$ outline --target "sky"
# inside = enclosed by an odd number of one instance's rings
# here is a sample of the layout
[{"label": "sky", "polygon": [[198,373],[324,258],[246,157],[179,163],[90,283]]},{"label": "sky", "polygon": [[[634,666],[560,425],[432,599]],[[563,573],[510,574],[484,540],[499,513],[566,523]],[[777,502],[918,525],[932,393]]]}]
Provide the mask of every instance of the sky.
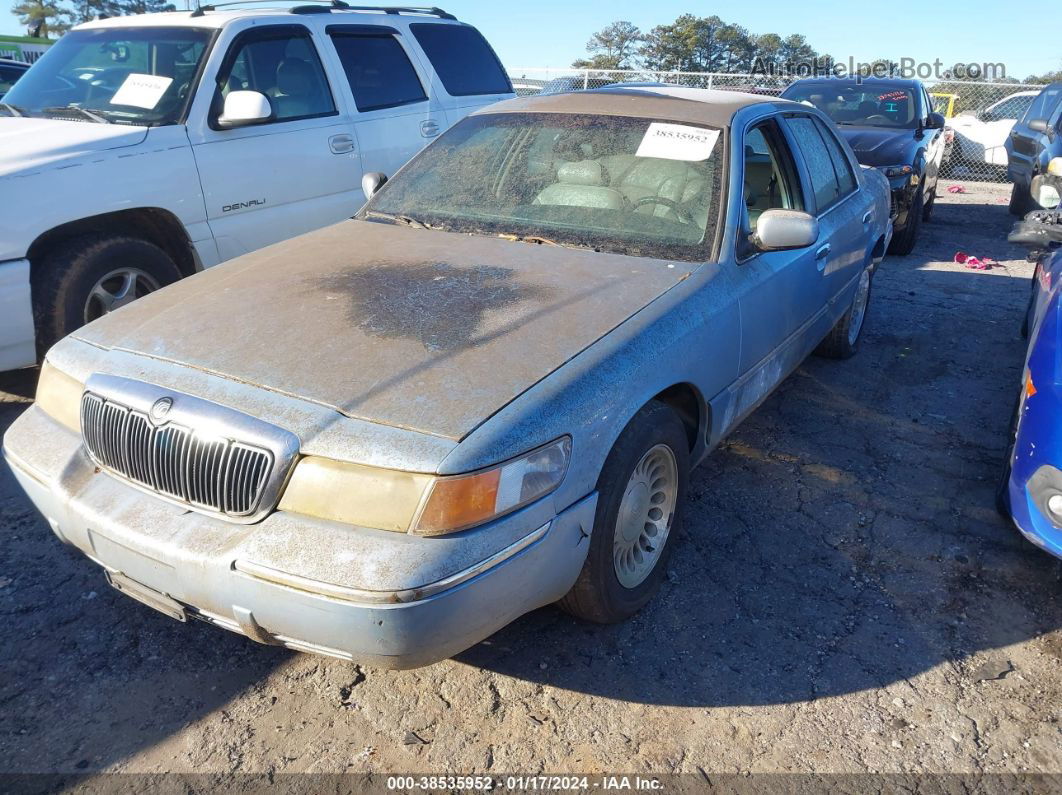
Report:
[{"label": "sky", "polygon": [[[812,46],[837,58],[869,61],[879,58],[911,58],[919,62],[1004,62],[1008,76],[1020,79],[1062,68],[1062,51],[1057,30],[1062,20],[1062,7],[1052,0],[1037,5],[1035,25],[1027,14],[1017,13],[1023,6],[1008,6],[998,0],[884,0],[846,4],[792,0],[761,0],[739,3],[712,3],[664,0],[629,2],[622,0],[539,0],[517,3],[494,0],[431,0],[463,20],[475,25],[486,35],[507,67],[564,67],[585,54],[585,44],[593,32],[618,19],[626,19],[646,31],[656,25],[669,23],[681,14],[717,15],[728,22],[740,24],[754,33],[804,34]],[[18,0],[0,0],[0,33],[19,35],[24,32],[9,8]],[[180,8],[185,0],[174,0]]]}]

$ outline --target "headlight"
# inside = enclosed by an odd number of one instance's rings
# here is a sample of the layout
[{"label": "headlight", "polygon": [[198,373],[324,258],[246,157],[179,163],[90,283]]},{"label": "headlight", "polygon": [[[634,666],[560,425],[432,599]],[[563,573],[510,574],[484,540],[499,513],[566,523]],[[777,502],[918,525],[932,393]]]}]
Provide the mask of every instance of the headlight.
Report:
[{"label": "headlight", "polygon": [[911,174],[914,170],[911,165],[892,165],[890,166],[885,166],[877,167],[886,177],[891,178],[905,176]]},{"label": "headlight", "polygon": [[80,404],[85,385],[45,361],[41,368],[36,393],[36,403],[41,409],[63,425],[80,434]]},{"label": "headlight", "polygon": [[298,463],[279,505],[279,509],[360,526],[421,535],[440,535],[470,528],[506,514],[549,494],[559,485],[567,468],[571,445],[570,438],[564,437],[522,456],[486,470],[459,476],[438,476],[381,469],[310,456]]}]

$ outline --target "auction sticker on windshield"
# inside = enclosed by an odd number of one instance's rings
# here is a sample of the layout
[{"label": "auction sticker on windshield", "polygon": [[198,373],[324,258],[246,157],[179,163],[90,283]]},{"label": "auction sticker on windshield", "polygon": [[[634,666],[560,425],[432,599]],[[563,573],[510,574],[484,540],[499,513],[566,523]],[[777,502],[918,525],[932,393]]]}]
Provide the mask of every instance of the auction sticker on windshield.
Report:
[{"label": "auction sticker on windshield", "polygon": [[710,156],[719,136],[719,131],[678,124],[653,122],[649,126],[635,155],[639,157],[649,157],[694,162],[704,161]]},{"label": "auction sticker on windshield", "polygon": [[173,78],[161,76],[134,73],[129,75],[108,102],[113,105],[123,105],[151,110],[155,108],[169,86],[173,82]]}]

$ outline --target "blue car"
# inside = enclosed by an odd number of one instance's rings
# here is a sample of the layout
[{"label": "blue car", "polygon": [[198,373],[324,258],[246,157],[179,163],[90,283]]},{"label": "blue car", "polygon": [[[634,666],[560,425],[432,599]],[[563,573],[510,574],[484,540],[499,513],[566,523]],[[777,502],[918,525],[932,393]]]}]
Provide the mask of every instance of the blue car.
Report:
[{"label": "blue car", "polygon": [[1016,226],[1009,238],[1010,242],[1023,243],[1040,252],[1032,282],[1030,299],[1022,330],[1029,340],[1020,390],[1009,433],[1009,443],[997,492],[997,505],[1003,515],[1010,518],[1026,539],[1055,556],[1062,557],[1062,425],[1059,421],[1062,412],[1062,247],[1062,212],[1033,212]]}]

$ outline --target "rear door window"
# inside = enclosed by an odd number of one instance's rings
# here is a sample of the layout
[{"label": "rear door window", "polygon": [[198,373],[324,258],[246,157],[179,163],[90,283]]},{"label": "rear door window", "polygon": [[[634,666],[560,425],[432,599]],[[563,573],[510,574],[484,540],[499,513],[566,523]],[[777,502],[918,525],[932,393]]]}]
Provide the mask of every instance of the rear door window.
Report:
[{"label": "rear door window", "polygon": [[349,33],[337,26],[328,29],[345,73],[358,110],[362,112],[396,107],[428,100],[423,86],[409,58],[399,41],[391,33]]},{"label": "rear door window", "polygon": [[815,119],[816,128],[822,137],[828,152],[836,174],[839,190],[839,196],[845,196],[856,188],[856,180],[853,170],[841,144],[834,133],[824,124],[820,120]]},{"label": "rear door window", "polygon": [[452,96],[486,95],[512,92],[512,86],[496,55],[484,38],[475,28],[463,25],[422,23],[410,24],[410,29],[426,54],[448,93]]},{"label": "rear door window", "polygon": [[810,176],[817,212],[821,213],[839,199],[841,193],[839,184],[831,155],[823,138],[816,127],[816,120],[807,116],[794,116],[787,119],[787,124],[802,154]]}]

